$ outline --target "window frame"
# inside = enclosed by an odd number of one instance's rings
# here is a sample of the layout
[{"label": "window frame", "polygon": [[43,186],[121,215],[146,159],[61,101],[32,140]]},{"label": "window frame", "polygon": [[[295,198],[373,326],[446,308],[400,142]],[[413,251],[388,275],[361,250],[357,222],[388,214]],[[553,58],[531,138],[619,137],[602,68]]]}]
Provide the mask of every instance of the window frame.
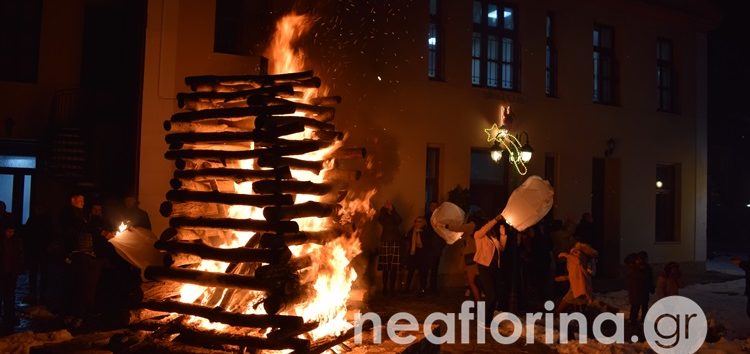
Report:
[{"label": "window frame", "polygon": [[[662,37],[657,37],[657,56],[656,60],[657,78],[657,112],[677,113],[676,91],[674,61],[674,46],[672,40]],[[665,59],[661,57],[662,47],[665,44],[669,46],[669,59]],[[669,87],[663,87],[663,72],[668,72],[669,76]],[[664,98],[665,92],[669,97],[670,107],[665,107]]]},{"label": "window frame", "polygon": [[[472,86],[476,87],[516,92],[520,92],[520,65],[519,20],[519,7],[514,3],[498,0],[473,0],[472,5],[472,61],[471,70]],[[488,15],[489,5],[495,5],[498,11],[502,13],[507,8],[512,10],[512,29],[507,29],[504,15],[498,15],[496,26],[489,26]],[[488,68],[490,63],[496,63],[497,77],[496,86],[489,85]],[[497,38],[497,54],[495,59],[488,58],[490,36]],[[475,23],[473,17],[475,2],[480,2],[482,11],[480,18],[480,23]],[[510,61],[505,60],[504,39],[510,39],[512,43]],[[509,74],[511,78],[510,87],[504,87],[505,78],[504,71],[504,65],[510,65]],[[479,56],[475,55],[474,41],[477,33],[480,37]],[[479,60],[479,83],[475,83],[475,62]]]},{"label": "window frame", "polygon": [[[444,48],[443,43],[442,8],[442,0],[430,0],[428,2],[429,23],[428,28],[428,47],[427,45],[428,53],[427,61],[428,69],[428,78],[431,80],[440,81],[444,81],[444,62],[443,58]],[[431,47],[429,40],[432,26],[435,26],[435,45]],[[432,11],[432,2],[434,1],[435,5],[435,12]],[[431,58],[434,54],[434,65],[431,65]]]},{"label": "window frame", "polygon": [[[616,45],[615,36],[615,31],[614,27],[595,22],[592,31],[592,38],[595,31],[599,31],[599,38],[598,44],[593,44],[593,38],[592,41],[593,48],[592,57],[592,64],[593,68],[592,73],[592,103],[608,105],[618,105],[618,98],[617,65],[615,55],[615,49]],[[609,70],[608,83],[610,94],[607,100],[603,99],[602,94],[605,81],[602,74],[604,66],[602,58],[608,58],[610,65]],[[608,30],[610,33],[610,46],[606,47],[602,46],[602,30]],[[598,60],[594,59],[598,52]]]}]

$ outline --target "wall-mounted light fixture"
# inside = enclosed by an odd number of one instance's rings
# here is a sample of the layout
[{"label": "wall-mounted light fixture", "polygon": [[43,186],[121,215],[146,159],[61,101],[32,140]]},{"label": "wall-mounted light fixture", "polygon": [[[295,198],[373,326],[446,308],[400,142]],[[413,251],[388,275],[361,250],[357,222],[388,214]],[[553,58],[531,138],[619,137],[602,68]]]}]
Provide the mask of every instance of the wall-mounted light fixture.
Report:
[{"label": "wall-mounted light fixture", "polygon": [[[533,153],[533,149],[529,143],[529,137],[527,132],[523,132],[517,136],[510,133],[508,127],[512,123],[513,117],[509,106],[500,106],[500,127],[495,123],[491,128],[483,129],[487,135],[487,142],[492,144],[490,150],[490,156],[497,164],[501,160],[505,151],[508,155],[509,163],[510,161],[520,175],[524,175],[528,172],[525,164],[531,160]],[[523,138],[525,135],[525,143],[521,144],[519,137]]]}]

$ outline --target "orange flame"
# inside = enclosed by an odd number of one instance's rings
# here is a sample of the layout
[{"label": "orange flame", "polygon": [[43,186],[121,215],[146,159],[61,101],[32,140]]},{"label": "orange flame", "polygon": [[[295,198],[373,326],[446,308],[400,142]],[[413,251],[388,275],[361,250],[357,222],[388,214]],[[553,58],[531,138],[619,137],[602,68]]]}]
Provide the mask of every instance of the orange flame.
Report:
[{"label": "orange flame", "polygon": [[[319,326],[307,335],[314,340],[329,335],[339,335],[353,326],[346,321],[347,303],[352,285],[358,276],[350,266],[350,261],[362,251],[357,231],[353,231],[324,245],[308,244],[289,247],[295,257],[310,256],[313,265],[301,274],[301,283],[312,285],[313,293],[294,308],[284,310],[282,314],[301,316],[307,322],[319,322]],[[270,59],[272,75],[305,70],[305,53],[295,45],[312,26],[312,20],[307,16],[293,13],[278,20],[276,31],[265,54]],[[317,174],[309,171],[292,169],[292,175],[296,180],[325,183],[326,170],[333,168],[333,153],[343,145],[343,141],[338,141],[329,147],[293,158],[311,161],[325,161],[324,170]],[[371,219],[376,211],[369,204],[376,191],[372,189],[361,196],[350,192],[342,203],[338,218],[344,224],[350,224],[355,214]],[[181,301],[205,304],[209,298],[214,298],[216,289],[187,284],[181,288]],[[311,218],[295,219],[301,231],[316,231],[330,228],[334,223],[331,218]],[[234,205],[229,208],[228,218],[240,218],[263,219],[262,208]],[[238,307],[246,313],[261,313],[256,304],[262,299],[263,292],[251,292],[240,300],[247,301]],[[255,235],[251,232],[233,232],[232,238],[220,247],[242,247]],[[221,273],[227,270],[228,263],[204,260],[197,269]],[[327,91],[314,88],[305,88],[303,94],[289,100],[310,103],[313,98]],[[224,329],[226,325],[193,317],[190,322],[202,327],[219,330]],[[234,193],[252,194],[252,182],[234,184]],[[311,139],[312,131],[308,129],[301,133],[289,135],[282,138],[292,140]],[[294,202],[320,201],[321,196],[297,194]],[[253,160],[239,161],[239,167],[245,169],[255,169]]]}]

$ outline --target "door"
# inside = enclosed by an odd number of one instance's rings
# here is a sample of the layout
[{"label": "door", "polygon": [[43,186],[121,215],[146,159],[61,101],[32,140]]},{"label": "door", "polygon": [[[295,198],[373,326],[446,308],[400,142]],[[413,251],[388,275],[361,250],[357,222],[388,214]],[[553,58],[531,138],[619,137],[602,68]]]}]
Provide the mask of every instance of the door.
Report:
[{"label": "door", "polygon": [[25,224],[29,216],[30,210],[31,191],[32,183],[32,176],[36,163],[36,158],[31,156],[14,156],[0,155],[0,199],[5,205],[5,210],[11,214],[14,222],[18,225]]},{"label": "door", "polygon": [[492,160],[488,149],[471,149],[471,156],[470,197],[470,205],[481,210],[485,216],[491,216],[495,215],[505,206],[508,196],[508,165],[505,159],[501,160],[498,164]]},{"label": "door", "polygon": [[598,274],[607,277],[618,277],[620,269],[620,177],[620,160],[615,158],[594,158],[592,165],[592,216],[594,220],[595,233],[594,246],[600,253]]}]

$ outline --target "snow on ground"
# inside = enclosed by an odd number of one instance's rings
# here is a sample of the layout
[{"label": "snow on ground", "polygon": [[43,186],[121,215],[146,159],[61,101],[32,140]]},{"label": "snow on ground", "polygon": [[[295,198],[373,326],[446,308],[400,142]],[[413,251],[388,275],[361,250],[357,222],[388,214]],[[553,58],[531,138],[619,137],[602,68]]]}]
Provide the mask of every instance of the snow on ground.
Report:
[{"label": "snow on ground", "polygon": [[72,339],[72,335],[66,330],[59,330],[59,331],[40,333],[34,333],[29,331],[15,334],[0,338],[0,353],[9,353],[28,354],[31,347],[47,343],[55,343],[65,341]]},{"label": "snow on ground", "polygon": [[[715,343],[705,343],[698,352],[704,354],[723,354],[746,353],[750,352],[750,320],[745,311],[748,299],[744,294],[745,290],[745,279],[739,279],[722,283],[700,284],[691,285],[680,290],[680,295],[691,299],[701,306],[709,321],[709,326],[717,329],[724,334],[722,339]],[[552,346],[561,354],[580,354],[599,353],[626,354],[645,353],[649,351],[647,343],[640,343],[609,345],[604,345],[590,339],[588,344],[573,342]],[[628,317],[629,305],[626,290],[601,294],[597,294],[597,299],[617,308]],[[743,271],[739,270],[725,259],[707,261],[707,269],[734,275],[744,275]]]}]

